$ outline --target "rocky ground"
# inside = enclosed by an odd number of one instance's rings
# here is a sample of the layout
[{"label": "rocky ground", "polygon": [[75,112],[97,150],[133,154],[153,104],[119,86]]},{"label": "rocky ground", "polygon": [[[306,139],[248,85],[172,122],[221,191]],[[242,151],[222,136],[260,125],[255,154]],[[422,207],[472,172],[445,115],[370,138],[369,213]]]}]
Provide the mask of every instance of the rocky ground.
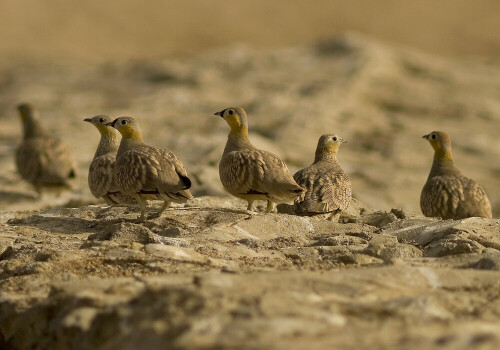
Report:
[{"label": "rocky ground", "polygon": [[194,349],[244,348],[261,349],[387,348],[400,349],[498,349],[500,341],[500,221],[475,218],[459,221],[442,221],[409,214],[403,210],[375,211],[352,209],[337,224],[320,218],[243,211],[244,204],[230,198],[204,197],[185,207],[168,210],[162,217],[150,219],[143,225],[136,223],[137,213],[128,209],[94,206],[19,213],[4,212],[1,216],[0,261],[0,347],[7,349],[150,349],[157,348]]},{"label": "rocky ground", "polygon": [[[467,175],[479,181],[489,194],[496,218],[500,213],[500,140],[497,136],[500,117],[500,62],[481,59],[441,58],[350,35],[315,45],[263,52],[236,46],[183,59],[118,62],[100,65],[47,64],[20,61],[2,69],[0,88],[0,349],[80,349],[221,348],[286,349],[294,348],[497,349],[500,345],[500,221],[474,218],[458,221],[445,221],[419,216],[418,199],[432,160],[432,149],[420,136],[438,128],[450,132],[457,164]],[[337,224],[320,218],[246,212],[244,203],[225,196],[218,179],[218,162],[225,143],[228,126],[212,113],[230,105],[241,105],[248,110],[252,142],[282,156],[292,171],[311,163],[318,136],[333,131],[350,141],[340,149],[339,160],[352,179],[355,203]],[[106,208],[88,192],[86,173],[98,141],[98,132],[81,119],[103,113],[116,117],[129,114],[140,120],[146,143],[171,149],[184,162],[193,180],[194,203],[169,210],[159,219],[151,208],[149,221],[138,224],[135,209]],[[48,128],[68,142],[77,155],[78,176],[70,192],[35,199],[32,189],[18,178],[12,157],[20,136],[20,126],[14,106],[21,101],[30,101],[39,108]]]}]

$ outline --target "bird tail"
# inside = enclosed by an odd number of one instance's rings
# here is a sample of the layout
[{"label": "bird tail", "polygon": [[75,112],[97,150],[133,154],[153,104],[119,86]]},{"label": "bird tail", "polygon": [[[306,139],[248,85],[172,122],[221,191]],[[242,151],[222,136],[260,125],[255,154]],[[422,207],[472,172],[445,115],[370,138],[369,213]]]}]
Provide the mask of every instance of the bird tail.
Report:
[{"label": "bird tail", "polygon": [[191,193],[188,189],[187,189],[176,192],[160,193],[160,197],[166,201],[169,201],[177,203],[184,203],[192,199],[193,197]]},{"label": "bird tail", "polygon": [[183,189],[184,190],[190,189],[192,185],[192,184],[191,180],[187,177],[185,176],[179,175],[179,179],[180,178],[182,182],[185,186]]}]

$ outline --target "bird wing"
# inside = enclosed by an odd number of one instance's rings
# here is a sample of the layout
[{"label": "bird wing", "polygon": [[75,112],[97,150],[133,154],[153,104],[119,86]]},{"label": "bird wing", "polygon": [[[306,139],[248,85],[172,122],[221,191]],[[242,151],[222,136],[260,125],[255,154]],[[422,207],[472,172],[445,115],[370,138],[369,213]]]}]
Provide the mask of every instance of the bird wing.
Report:
[{"label": "bird wing", "polygon": [[89,171],[88,181],[89,187],[93,195],[98,198],[102,197],[106,195],[110,192],[115,192],[119,190],[114,183],[113,178],[113,174],[115,162],[115,156],[108,154],[102,156],[96,157],[92,162],[90,166]]},{"label": "bird wing", "polygon": [[41,155],[37,148],[33,146],[31,142],[24,142],[17,148],[16,155],[16,164],[18,171],[22,178],[30,182],[35,182],[36,179],[40,177],[41,170],[42,166],[41,161]]},{"label": "bird wing", "polygon": [[429,179],[422,190],[421,201],[421,209],[425,216],[441,217],[447,219],[456,219],[476,216],[483,217],[491,217],[491,206],[486,194],[480,185],[476,182],[464,176],[436,176]]},{"label": "bird wing", "polygon": [[72,153],[67,145],[59,139],[51,138],[44,139],[46,145],[42,154],[43,174],[44,182],[49,183],[54,179],[59,183],[59,179],[64,182],[69,178],[75,177],[74,160]]},{"label": "bird wing", "polygon": [[192,184],[188,176],[185,168],[178,158],[171,152],[165,149],[155,149],[160,165],[158,170],[157,187],[160,193],[164,193],[173,198],[181,200],[186,199],[191,199],[192,196],[189,190]]},{"label": "bird wing", "polygon": [[442,176],[436,176],[429,179],[424,186],[421,197],[421,208],[424,215],[432,217],[452,218],[455,217],[457,207],[459,202],[465,200],[461,182],[458,177]]},{"label": "bird wing", "polygon": [[67,145],[58,139],[50,137],[45,137],[32,140],[26,141],[19,147],[17,152],[16,161],[19,171],[23,177],[29,181],[51,185],[66,184],[68,178],[75,176],[74,163],[74,159]]},{"label": "bird wing", "polygon": [[298,171],[293,177],[299,185],[307,190],[297,199],[296,204],[301,212],[330,212],[338,210],[344,210],[349,206],[351,199],[351,185],[349,177],[339,167],[333,171],[322,167],[312,166]]},{"label": "bird wing", "polygon": [[135,193],[156,194],[161,196],[162,194],[177,193],[182,197],[192,198],[188,189],[191,185],[191,182],[187,176],[187,172],[175,155],[169,151],[158,149],[152,147],[144,146],[144,147],[132,149],[122,154],[117,161],[115,171],[117,183],[122,190],[127,193]]},{"label": "bird wing", "polygon": [[492,218],[492,211],[490,202],[483,188],[475,181],[468,178],[464,177],[462,178],[464,197],[465,195],[466,200],[458,203],[457,210],[457,214],[466,217],[477,216],[481,217]]},{"label": "bird wing", "polygon": [[219,166],[221,181],[226,189],[231,193],[238,194],[259,194],[271,197],[284,198],[288,199],[297,195],[304,190],[297,185],[284,162],[278,156],[266,151],[254,149],[228,152],[223,157]]}]

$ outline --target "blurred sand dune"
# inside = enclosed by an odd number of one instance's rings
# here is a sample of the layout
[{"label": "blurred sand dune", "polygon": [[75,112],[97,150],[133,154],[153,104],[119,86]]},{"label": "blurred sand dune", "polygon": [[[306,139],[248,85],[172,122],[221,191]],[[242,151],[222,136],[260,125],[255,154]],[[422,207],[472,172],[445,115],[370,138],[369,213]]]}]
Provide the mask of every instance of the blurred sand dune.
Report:
[{"label": "blurred sand dune", "polygon": [[331,36],[347,30],[357,31],[389,41],[445,54],[500,55],[500,2],[493,0],[429,0],[409,1],[387,0],[323,0],[311,1],[289,0],[220,0],[208,1],[200,0],[146,1],[132,0],[110,1],[95,0],[79,1],[58,0],[20,1],[0,0],[0,7],[0,57],[5,60],[33,57],[55,61],[74,60],[91,62],[142,57],[162,57],[168,55],[197,53],[206,49],[241,42],[256,48],[271,48],[298,45]]}]

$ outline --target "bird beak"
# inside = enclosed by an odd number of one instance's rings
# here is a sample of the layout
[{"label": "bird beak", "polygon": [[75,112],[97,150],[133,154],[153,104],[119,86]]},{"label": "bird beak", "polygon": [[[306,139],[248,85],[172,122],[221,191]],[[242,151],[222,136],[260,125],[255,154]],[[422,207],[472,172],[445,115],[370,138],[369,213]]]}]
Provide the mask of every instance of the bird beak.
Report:
[{"label": "bird beak", "polygon": [[422,138],[427,139],[428,139],[429,135],[429,134],[422,136]]},{"label": "bird beak", "polygon": [[224,110],[214,113],[214,115],[222,117],[224,112]]},{"label": "bird beak", "polygon": [[116,119],[111,122],[106,123],[105,125],[108,126],[114,127],[114,125],[117,119]]},{"label": "bird beak", "polygon": [[90,118],[86,118],[82,121],[89,122],[90,124],[91,120]]},{"label": "bird beak", "polygon": [[342,138],[341,141],[341,143],[347,143],[348,141]]}]

